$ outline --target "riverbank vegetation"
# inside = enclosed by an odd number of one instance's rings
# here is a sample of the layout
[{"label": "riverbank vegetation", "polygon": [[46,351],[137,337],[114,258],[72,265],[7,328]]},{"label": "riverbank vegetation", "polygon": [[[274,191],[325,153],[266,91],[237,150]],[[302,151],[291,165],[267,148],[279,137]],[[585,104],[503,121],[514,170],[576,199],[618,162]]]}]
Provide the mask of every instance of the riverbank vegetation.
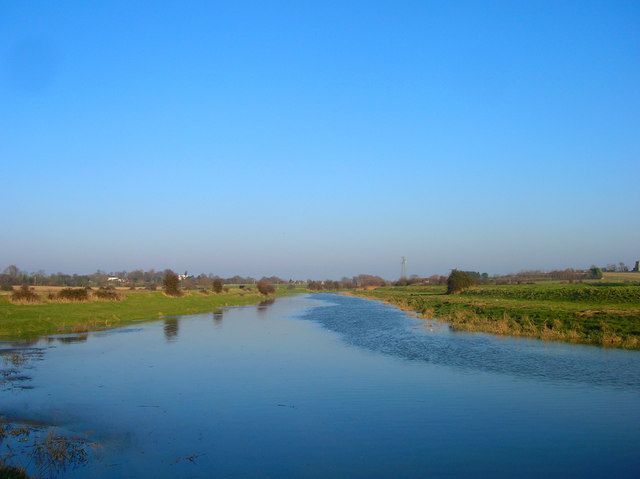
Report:
[{"label": "riverbank vegetation", "polygon": [[447,321],[454,331],[475,331],[503,335],[532,337],[547,340],[553,340],[632,349],[640,349],[640,284],[634,283],[627,284],[607,282],[606,276],[602,281],[576,283],[549,282],[514,285],[484,284],[476,285],[455,294],[447,294],[447,287],[443,285],[388,286],[369,290],[354,290],[353,294],[373,299],[381,300],[408,310],[414,311],[425,317]]},{"label": "riverbank vegetation", "polygon": [[[12,302],[10,292],[0,294],[0,340],[32,339],[43,335],[98,330],[122,326],[140,321],[160,318],[167,316],[193,314],[216,310],[222,307],[257,304],[264,300],[264,296],[252,285],[227,285],[219,294],[209,290],[186,290],[179,296],[168,296],[164,292],[122,288],[117,288],[118,301],[93,298],[94,293],[85,301],[60,300],[55,297],[56,289],[52,287],[32,287],[33,292],[39,296],[38,302]],[[273,291],[275,296],[293,294],[303,292],[305,288],[297,287],[279,286]]]}]

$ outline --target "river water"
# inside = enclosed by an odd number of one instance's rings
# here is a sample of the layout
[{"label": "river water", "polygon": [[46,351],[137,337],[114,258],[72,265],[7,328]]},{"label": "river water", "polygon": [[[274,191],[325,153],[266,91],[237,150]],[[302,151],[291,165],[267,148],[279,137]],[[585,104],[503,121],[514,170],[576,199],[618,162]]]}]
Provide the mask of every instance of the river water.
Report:
[{"label": "river water", "polygon": [[[277,299],[274,303],[143,323],[138,326],[76,336],[48,337],[27,346],[2,343],[3,373],[0,389],[0,413],[14,430],[24,424],[32,432],[27,436],[5,434],[0,454],[10,463],[25,465],[32,474],[77,478],[150,477],[156,478],[341,477],[348,478],[509,477],[640,477],[640,353],[449,331],[443,324],[418,319],[387,305],[358,298],[321,294]],[[87,454],[65,464],[44,463],[36,458],[34,445],[51,431],[77,441]]]}]

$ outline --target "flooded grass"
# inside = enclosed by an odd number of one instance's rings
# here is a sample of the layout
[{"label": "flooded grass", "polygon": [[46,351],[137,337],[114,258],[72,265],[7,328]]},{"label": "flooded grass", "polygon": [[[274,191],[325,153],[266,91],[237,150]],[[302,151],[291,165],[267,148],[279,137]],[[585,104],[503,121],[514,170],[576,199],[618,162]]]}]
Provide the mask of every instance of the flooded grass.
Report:
[{"label": "flooded grass", "polygon": [[30,479],[26,472],[23,468],[6,465],[0,462],[0,477],[4,479]]},{"label": "flooded grass", "polygon": [[0,445],[2,449],[0,456],[0,478],[28,478],[27,470],[34,471],[36,477],[44,478],[57,477],[69,469],[74,469],[88,462],[90,450],[96,446],[83,438],[67,436],[59,433],[55,427],[31,422],[10,421],[5,418],[0,417]]}]

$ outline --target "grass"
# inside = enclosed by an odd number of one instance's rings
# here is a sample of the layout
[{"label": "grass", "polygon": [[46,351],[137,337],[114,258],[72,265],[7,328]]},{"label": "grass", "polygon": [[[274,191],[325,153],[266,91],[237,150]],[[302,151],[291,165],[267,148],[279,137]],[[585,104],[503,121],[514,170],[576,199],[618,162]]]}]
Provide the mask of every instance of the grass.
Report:
[{"label": "grass", "polygon": [[458,295],[445,295],[445,286],[424,286],[386,287],[368,291],[357,291],[353,294],[384,301],[431,318],[447,321],[454,330],[487,332],[500,335],[521,336],[543,339],[633,349],[640,349],[640,285],[600,282],[569,284],[547,282],[527,285],[512,285],[502,286],[490,285],[476,286]]},{"label": "grass", "polygon": [[[119,291],[122,297],[120,301],[97,300],[82,302],[45,301],[40,304],[25,303],[16,305],[10,301],[8,294],[0,295],[0,340],[15,340],[34,339],[43,335],[107,329],[126,325],[134,322],[157,319],[166,316],[193,314],[211,311],[227,306],[239,306],[259,303],[266,298],[255,290],[248,291],[231,287],[228,292],[205,294],[193,291],[179,297],[170,297],[159,291]],[[284,295],[300,293],[302,289],[290,289],[283,287],[276,289],[276,295]]]},{"label": "grass", "polygon": [[604,272],[603,275],[603,281],[622,282],[640,282],[640,272]]}]

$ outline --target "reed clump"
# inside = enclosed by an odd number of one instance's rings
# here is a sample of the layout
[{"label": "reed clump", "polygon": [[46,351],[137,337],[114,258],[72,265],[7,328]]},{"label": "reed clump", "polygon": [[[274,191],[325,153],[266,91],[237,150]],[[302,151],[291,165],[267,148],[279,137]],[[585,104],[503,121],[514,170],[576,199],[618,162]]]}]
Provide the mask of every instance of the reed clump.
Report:
[{"label": "reed clump", "polygon": [[119,300],[120,296],[117,292],[114,287],[100,287],[98,290],[93,292],[94,296],[99,299],[106,300]]},{"label": "reed clump", "polygon": [[63,288],[58,292],[57,297],[59,299],[71,301],[87,301],[89,298],[89,293],[90,289],[86,288]]},{"label": "reed clump", "polygon": [[40,296],[36,293],[26,284],[21,286],[18,290],[12,291],[11,298],[12,302],[17,303],[34,303],[40,301]]}]

